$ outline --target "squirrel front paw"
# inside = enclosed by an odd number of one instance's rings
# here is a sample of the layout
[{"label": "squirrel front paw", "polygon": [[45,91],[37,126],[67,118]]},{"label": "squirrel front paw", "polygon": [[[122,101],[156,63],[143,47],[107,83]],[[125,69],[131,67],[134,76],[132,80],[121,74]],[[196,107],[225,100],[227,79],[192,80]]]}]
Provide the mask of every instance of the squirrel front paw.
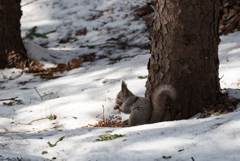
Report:
[{"label": "squirrel front paw", "polygon": [[114,109],[115,110],[116,110],[120,108],[120,106],[121,105],[117,104],[113,107]]}]

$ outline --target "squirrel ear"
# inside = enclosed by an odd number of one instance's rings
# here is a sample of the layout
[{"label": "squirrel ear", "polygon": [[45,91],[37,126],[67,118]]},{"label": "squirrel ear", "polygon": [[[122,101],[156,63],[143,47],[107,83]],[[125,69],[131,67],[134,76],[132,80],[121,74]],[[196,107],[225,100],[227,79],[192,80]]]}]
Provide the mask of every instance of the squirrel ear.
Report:
[{"label": "squirrel ear", "polygon": [[127,85],[123,80],[122,82],[121,91],[122,91],[124,96],[127,96],[128,95],[128,91],[129,91],[127,87]]},{"label": "squirrel ear", "polygon": [[127,84],[123,81],[122,82],[122,90],[125,88],[127,88]]},{"label": "squirrel ear", "polygon": [[129,91],[128,87],[127,89],[127,85],[123,80],[122,82],[122,89],[121,90],[124,96],[133,95],[131,92],[132,91]]}]

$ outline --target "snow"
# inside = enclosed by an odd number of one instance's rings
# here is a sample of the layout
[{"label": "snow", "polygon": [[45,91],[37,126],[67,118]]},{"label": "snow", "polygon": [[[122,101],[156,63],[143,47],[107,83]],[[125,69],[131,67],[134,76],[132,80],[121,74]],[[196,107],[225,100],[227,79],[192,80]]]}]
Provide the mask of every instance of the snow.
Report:
[{"label": "snow", "polygon": [[[187,120],[171,121],[133,127],[117,128],[98,128],[94,127],[80,128],[89,124],[95,124],[102,119],[103,105],[105,110],[104,117],[115,116],[121,116],[125,121],[129,116],[113,110],[115,98],[120,89],[121,80],[125,80],[132,92],[137,95],[144,96],[146,79],[138,79],[138,76],[144,76],[148,74],[146,67],[150,56],[146,50],[135,47],[125,48],[117,46],[109,48],[96,47],[92,49],[79,46],[88,46],[106,43],[109,38],[119,38],[119,43],[128,40],[129,44],[141,44],[149,42],[144,21],[131,21],[135,18],[134,10],[145,4],[145,0],[120,1],[114,0],[61,0],[41,0],[22,7],[23,12],[22,23],[22,37],[34,26],[38,26],[37,33],[46,33],[55,29],[56,32],[47,34],[48,38],[35,38],[31,40],[23,40],[30,57],[43,63],[48,67],[52,66],[56,63],[67,63],[70,59],[94,52],[98,55],[107,55],[108,58],[97,60],[91,63],[87,62],[83,63],[83,67],[62,73],[63,77],[47,81],[29,74],[20,75],[20,69],[8,69],[0,70],[0,99],[17,97],[25,104],[15,104],[11,106],[0,104],[0,160],[80,160],[116,161],[127,160],[144,160],[160,161],[165,160],[182,161],[235,161],[240,159],[239,151],[240,147],[239,108],[231,113],[198,120],[196,116]],[[230,96],[240,98],[239,86],[240,82],[240,65],[239,61],[240,43],[240,31],[221,37],[219,48],[220,67],[219,72],[221,87],[226,88]],[[125,136],[110,141],[94,142],[100,135],[109,134],[121,134]],[[77,41],[70,43],[59,43],[60,40],[67,37],[77,38]],[[75,32],[86,27],[87,35],[75,36]],[[123,57],[119,62],[109,65],[109,58],[114,58]],[[47,142],[56,143],[63,135],[67,136],[54,147],[50,147]],[[109,10],[97,19],[92,18],[98,15],[100,10]],[[45,118],[55,114],[58,118],[51,121]],[[27,4],[30,0],[22,0],[22,4]],[[164,159],[163,156],[171,156],[171,159]],[[41,99],[36,90],[44,97]],[[24,125],[38,119],[30,125]],[[46,150],[48,154],[41,154]],[[47,45],[48,49],[41,47]]]}]

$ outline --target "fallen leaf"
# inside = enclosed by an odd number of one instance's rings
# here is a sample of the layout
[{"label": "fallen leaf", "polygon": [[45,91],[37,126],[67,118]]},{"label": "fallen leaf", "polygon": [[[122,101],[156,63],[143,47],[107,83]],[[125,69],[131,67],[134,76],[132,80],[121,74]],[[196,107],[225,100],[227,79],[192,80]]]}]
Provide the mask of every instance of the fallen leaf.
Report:
[{"label": "fallen leaf", "polygon": [[169,156],[164,156],[161,158],[165,159],[169,159],[173,157]]},{"label": "fallen leaf", "polygon": [[68,62],[68,66],[69,70],[77,68],[82,67],[82,61],[79,59],[73,59]]},{"label": "fallen leaf", "polygon": [[119,117],[115,120],[117,121],[121,121],[122,119],[122,117]]}]

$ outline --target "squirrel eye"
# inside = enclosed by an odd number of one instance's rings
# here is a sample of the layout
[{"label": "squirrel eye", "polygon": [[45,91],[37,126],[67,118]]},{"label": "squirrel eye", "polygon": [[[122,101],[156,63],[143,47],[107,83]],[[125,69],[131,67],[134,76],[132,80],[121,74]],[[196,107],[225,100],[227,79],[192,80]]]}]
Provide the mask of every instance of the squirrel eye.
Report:
[{"label": "squirrel eye", "polygon": [[120,99],[120,96],[116,97],[119,99]]}]

